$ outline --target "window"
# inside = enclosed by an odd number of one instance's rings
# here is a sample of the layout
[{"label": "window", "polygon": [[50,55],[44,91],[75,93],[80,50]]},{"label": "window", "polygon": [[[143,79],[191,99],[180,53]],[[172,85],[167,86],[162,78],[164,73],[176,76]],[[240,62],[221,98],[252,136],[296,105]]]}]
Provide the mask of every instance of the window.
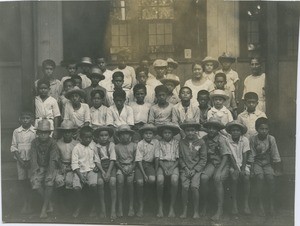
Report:
[{"label": "window", "polygon": [[173,0],[142,0],[142,2],[141,9],[142,7],[141,14],[141,18],[145,20],[164,19],[174,19],[174,4]]},{"label": "window", "polygon": [[126,48],[130,48],[131,46],[131,38],[130,25],[126,23],[122,24],[112,24],[111,29],[111,44],[110,53],[112,54],[112,58],[113,60],[117,60],[117,53],[123,49]]}]

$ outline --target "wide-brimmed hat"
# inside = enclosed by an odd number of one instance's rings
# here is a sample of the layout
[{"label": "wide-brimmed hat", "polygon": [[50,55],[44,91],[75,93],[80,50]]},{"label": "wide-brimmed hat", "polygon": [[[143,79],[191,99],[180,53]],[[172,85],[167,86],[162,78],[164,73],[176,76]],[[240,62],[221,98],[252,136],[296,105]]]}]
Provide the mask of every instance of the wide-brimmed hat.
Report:
[{"label": "wide-brimmed hat", "polygon": [[229,98],[229,97],[224,90],[217,89],[215,90],[214,91],[210,93],[210,98],[213,99],[215,97],[221,97],[226,100],[230,99]]},{"label": "wide-brimmed hat", "polygon": [[85,57],[81,58],[81,59],[79,63],[79,65],[87,64],[88,65],[93,65],[92,60],[90,57]]},{"label": "wide-brimmed hat", "polygon": [[175,87],[176,86],[180,84],[180,80],[179,80],[178,76],[177,76],[173,74],[167,74],[164,78],[159,81],[163,84],[167,83],[165,82],[170,82],[174,83]]},{"label": "wide-brimmed hat", "polygon": [[219,130],[224,129],[224,125],[223,124],[219,119],[213,117],[211,118],[207,121],[207,122],[203,124],[204,128],[208,128],[212,126],[219,128],[217,129]]},{"label": "wide-brimmed hat", "polygon": [[233,53],[228,52],[224,52],[221,56],[219,56],[218,60],[220,63],[225,60],[229,60],[232,64],[233,63],[237,60],[236,59],[232,54]]},{"label": "wide-brimmed hat", "polygon": [[197,122],[194,120],[185,120],[184,122],[180,124],[180,128],[184,130],[189,127],[192,127],[196,129],[196,130],[200,130],[201,129],[201,125]]},{"label": "wide-brimmed hat", "polygon": [[41,131],[52,131],[51,126],[51,124],[49,120],[47,119],[42,119],[42,120],[38,122],[38,124],[36,130]]},{"label": "wide-brimmed hat", "polygon": [[177,135],[180,131],[180,127],[177,125],[173,123],[170,122],[160,125],[157,126],[157,133],[161,136],[162,136],[162,132],[166,129],[170,129],[173,133],[173,136]]},{"label": "wide-brimmed hat", "polygon": [[91,70],[91,72],[88,77],[90,78],[91,77],[96,76],[100,78],[101,80],[105,79],[105,77],[102,72],[100,68],[96,67],[93,67]]},{"label": "wide-brimmed hat", "polygon": [[233,121],[232,121],[226,124],[226,130],[229,134],[230,132],[232,128],[232,127],[236,126],[240,128],[243,136],[247,131],[247,127],[236,120],[235,120]]},{"label": "wide-brimmed hat", "polygon": [[122,133],[129,133],[133,134],[134,132],[130,127],[129,125],[122,125],[118,127],[116,133],[116,135],[120,135]]},{"label": "wide-brimmed hat", "polygon": [[215,58],[208,56],[204,58],[201,63],[202,63],[202,67],[204,68],[205,64],[209,62],[213,63],[213,65],[214,69],[218,68],[219,64],[219,63]]},{"label": "wide-brimmed hat", "polygon": [[66,119],[64,120],[62,121],[64,122],[62,122],[60,127],[57,127],[58,130],[76,130],[78,128],[74,123],[73,121]]},{"label": "wide-brimmed hat", "polygon": [[167,67],[168,64],[166,60],[158,59],[154,61],[153,66],[154,67]]},{"label": "wide-brimmed hat", "polygon": [[70,99],[71,95],[75,93],[78,93],[76,94],[80,95],[81,98],[84,98],[85,97],[85,93],[84,90],[80,89],[79,87],[75,86],[74,88],[65,93],[65,97],[68,99]]},{"label": "wide-brimmed hat", "polygon": [[173,58],[169,58],[166,60],[168,64],[173,65],[173,66],[175,70],[178,66],[178,62],[172,59]]},{"label": "wide-brimmed hat", "polygon": [[157,131],[157,127],[152,124],[145,124],[139,129],[139,133],[142,134],[146,131],[152,131],[154,133],[158,132]]},{"label": "wide-brimmed hat", "polygon": [[98,137],[100,132],[102,131],[106,131],[108,132],[110,137],[112,137],[114,133],[114,132],[113,128],[112,128],[108,126],[97,126],[96,128],[95,126],[94,136],[97,137]]}]

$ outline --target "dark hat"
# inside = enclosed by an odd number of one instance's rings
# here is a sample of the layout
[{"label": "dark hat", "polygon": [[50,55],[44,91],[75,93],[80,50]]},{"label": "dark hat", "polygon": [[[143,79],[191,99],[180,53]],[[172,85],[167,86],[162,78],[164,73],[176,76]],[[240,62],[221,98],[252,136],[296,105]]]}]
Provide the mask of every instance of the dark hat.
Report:
[{"label": "dark hat", "polygon": [[61,123],[61,126],[56,128],[59,130],[76,130],[77,128],[75,124],[74,125],[73,121],[66,119]]},{"label": "dark hat", "polygon": [[74,88],[65,93],[65,97],[68,99],[70,99],[71,95],[75,93],[78,93],[76,94],[80,95],[81,98],[84,98],[85,97],[85,93],[84,90],[80,89],[79,87],[75,86]]},{"label": "dark hat", "polygon": [[38,131],[48,131],[48,132],[52,131],[51,129],[51,125],[49,120],[47,119],[41,119],[43,120],[39,121],[36,129]]},{"label": "dark hat", "polygon": [[220,55],[218,59],[220,63],[225,60],[227,60],[231,62],[232,63],[233,63],[237,60],[236,59],[230,52],[224,52],[221,56]]},{"label": "dark hat", "polygon": [[196,130],[200,130],[201,126],[199,123],[193,120],[185,120],[181,125],[180,123],[180,128],[184,130],[187,128],[192,127],[196,129]]},{"label": "dark hat", "polygon": [[139,129],[139,133],[142,134],[146,131],[152,131],[154,133],[158,132],[157,131],[156,125],[155,127],[153,124],[145,124]]},{"label": "dark hat", "polygon": [[128,133],[133,134],[134,132],[130,127],[129,125],[122,125],[118,127],[116,133],[117,137],[118,136],[122,133]]},{"label": "dark hat", "polygon": [[210,128],[209,127],[213,126],[218,128],[218,130],[224,129],[224,125],[223,124],[219,119],[213,117],[211,118],[205,123],[202,125],[206,128]]},{"label": "dark hat", "polygon": [[235,120],[233,121],[232,121],[226,124],[226,130],[229,134],[231,130],[232,128],[232,127],[236,126],[240,128],[243,135],[244,134],[247,132],[247,127],[236,120]]},{"label": "dark hat", "polygon": [[93,67],[91,70],[91,72],[89,76],[88,75],[89,78],[95,76],[99,77],[101,80],[105,79],[105,77],[102,72],[101,69],[100,69],[97,67]]},{"label": "dark hat", "polygon": [[114,132],[113,128],[112,128],[108,126],[99,126],[98,128],[97,126],[94,132],[94,136],[97,137],[98,137],[100,132],[102,131],[106,131],[108,132],[110,137],[112,137],[114,133]]},{"label": "dark hat", "polygon": [[92,67],[92,59],[89,57],[85,57],[81,58],[81,60],[79,64],[81,65],[84,64],[91,65]]},{"label": "dark hat", "polygon": [[175,87],[176,86],[180,84],[180,80],[179,80],[178,76],[177,76],[173,74],[167,74],[167,75],[159,81],[163,84],[167,83],[165,82],[170,82],[174,83]]},{"label": "dark hat", "polygon": [[205,64],[209,62],[212,62],[213,64],[214,69],[218,68],[219,64],[219,63],[215,58],[208,56],[204,58],[201,63],[202,63],[202,67],[204,68]]},{"label": "dark hat", "polygon": [[157,126],[157,130],[159,135],[162,136],[162,132],[166,129],[170,129],[173,133],[173,136],[177,135],[180,131],[179,125],[178,127],[176,124],[169,122],[161,125],[159,125]]},{"label": "dark hat", "polygon": [[178,66],[178,62],[172,59],[173,58],[169,58],[166,60],[168,64],[172,65],[174,68],[175,70]]}]

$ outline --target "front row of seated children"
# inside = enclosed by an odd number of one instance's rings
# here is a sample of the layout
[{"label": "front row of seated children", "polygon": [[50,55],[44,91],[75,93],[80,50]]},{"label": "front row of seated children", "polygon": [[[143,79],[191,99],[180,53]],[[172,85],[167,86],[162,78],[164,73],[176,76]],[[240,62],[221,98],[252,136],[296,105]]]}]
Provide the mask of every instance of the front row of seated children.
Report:
[{"label": "front row of seated children", "polygon": [[[88,200],[91,208],[91,216],[96,214],[95,210],[96,202],[100,200],[100,217],[106,217],[106,210],[104,188],[105,183],[109,184],[111,195],[111,208],[110,215],[111,219],[123,216],[123,199],[124,183],[127,187],[129,206],[128,216],[134,216],[134,180],[136,183],[138,206],[137,216],[143,216],[144,208],[143,195],[144,185],[152,185],[156,183],[158,208],[156,217],[163,217],[163,194],[166,177],[171,179],[169,217],[175,217],[174,207],[179,183],[181,183],[182,211],[181,218],[187,218],[188,191],[191,187],[193,198],[194,218],[199,218],[199,202],[203,202],[202,216],[206,214],[208,200],[207,195],[209,191],[209,179],[213,179],[216,190],[217,204],[217,210],[212,219],[216,220],[220,219],[223,213],[224,191],[223,183],[230,175],[232,190],[232,214],[238,213],[236,193],[238,177],[243,179],[244,196],[243,213],[251,214],[248,201],[250,188],[249,176],[255,175],[259,198],[259,213],[264,216],[263,195],[263,183],[265,178],[269,187],[270,203],[270,212],[274,214],[274,176],[277,172],[278,164],[281,161],[274,136],[269,135],[269,120],[263,117],[256,120],[255,125],[258,134],[250,137],[250,143],[244,135],[247,130],[245,126],[235,120],[224,126],[217,118],[211,118],[203,124],[208,134],[201,139],[197,137],[197,132],[202,126],[194,121],[185,121],[179,125],[168,123],[156,127],[150,124],[143,125],[139,130],[142,140],[136,144],[131,141],[134,131],[127,125],[120,126],[115,134],[119,141],[116,145],[111,141],[115,131],[109,126],[101,126],[95,130],[88,126],[83,126],[79,133],[79,141],[73,140],[73,133],[76,127],[72,121],[67,120],[57,129],[64,135],[57,143],[50,136],[52,128],[48,119],[39,120],[36,132],[37,136],[35,139],[35,131],[31,125],[33,119],[32,114],[24,112],[20,117],[21,127],[15,130],[13,136],[13,143],[11,149],[17,160],[18,176],[25,191],[23,213],[30,210],[28,178],[33,189],[38,191],[43,197],[43,204],[40,217],[44,219],[52,208],[51,199],[54,185],[61,191],[68,189],[73,189],[76,203],[73,217],[77,217],[83,208],[82,203],[83,199],[82,188],[86,186],[89,190],[89,196]],[[185,137],[179,141],[173,137],[178,134],[180,130],[184,131]],[[225,128],[230,135],[227,139],[219,131]],[[203,195],[203,199],[199,201],[199,187]],[[160,142],[154,138],[156,134],[161,137]]]}]

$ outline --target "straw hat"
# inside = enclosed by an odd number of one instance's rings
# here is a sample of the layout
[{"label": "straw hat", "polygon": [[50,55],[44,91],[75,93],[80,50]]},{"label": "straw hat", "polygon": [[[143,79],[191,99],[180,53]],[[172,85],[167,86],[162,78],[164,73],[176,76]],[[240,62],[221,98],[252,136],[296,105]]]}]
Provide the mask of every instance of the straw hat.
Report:
[{"label": "straw hat", "polygon": [[83,64],[92,65],[92,59],[89,57],[84,57],[82,58],[81,59],[81,60],[79,64],[82,65]]},{"label": "straw hat", "polygon": [[108,126],[99,126],[101,127],[96,127],[95,131],[94,132],[94,136],[97,137],[98,137],[100,132],[102,131],[106,131],[108,132],[110,137],[112,137],[114,133],[114,132],[113,128],[112,128]]},{"label": "straw hat", "polygon": [[73,122],[73,121],[66,119],[61,123],[61,126],[56,129],[61,130],[76,130],[77,128]]},{"label": "straw hat", "polygon": [[226,124],[226,130],[229,134],[230,132],[232,128],[232,127],[236,126],[240,128],[243,136],[247,131],[247,127],[236,120],[235,120],[233,121],[232,121]]},{"label": "straw hat", "polygon": [[41,131],[50,131],[48,132],[52,131],[51,129],[51,125],[49,120],[47,119],[42,119],[40,122],[39,120],[36,130]]},{"label": "straw hat", "polygon": [[226,100],[230,98],[229,97],[224,90],[217,89],[215,90],[212,92],[211,91],[210,98],[213,99],[215,97],[221,97]]},{"label": "straw hat", "polygon": [[91,70],[91,72],[89,76],[88,75],[89,78],[93,76],[97,76],[98,77],[102,80],[106,78],[105,77],[102,72],[100,68],[96,67],[93,67]]},{"label": "straw hat", "polygon": [[213,65],[214,69],[218,68],[219,64],[219,63],[215,58],[208,56],[206,57],[202,60],[202,66],[204,69],[205,64],[209,62],[213,63]]},{"label": "straw hat", "polygon": [[162,132],[166,129],[170,129],[173,133],[173,136],[177,135],[180,131],[179,125],[178,127],[176,124],[169,122],[161,125],[159,125],[157,126],[157,130],[159,135],[162,136]]},{"label": "straw hat", "polygon": [[118,127],[116,133],[118,136],[122,133],[128,133],[133,134],[134,132],[130,127],[129,125],[122,125]]},{"label": "straw hat", "polygon": [[145,124],[139,129],[139,133],[142,134],[146,131],[152,131],[154,133],[158,132],[157,131],[156,125],[155,127],[153,124]]},{"label": "straw hat", "polygon": [[74,88],[65,93],[65,97],[68,99],[70,99],[71,95],[75,93],[78,93],[76,94],[80,95],[81,98],[84,98],[85,97],[85,93],[84,90],[80,89],[79,87],[75,86]]},{"label": "straw hat", "polygon": [[217,129],[219,130],[224,129],[224,125],[223,124],[219,119],[213,117],[211,118],[207,121],[207,122],[203,124],[204,128],[208,128],[212,126],[219,128]]},{"label": "straw hat", "polygon": [[225,52],[220,56],[219,56],[218,60],[220,63],[225,60],[229,60],[232,64],[233,63],[237,60],[236,59],[230,52]]},{"label": "straw hat", "polygon": [[185,120],[181,125],[180,123],[180,128],[184,130],[187,128],[192,127],[196,129],[196,130],[200,130],[201,129],[201,125],[197,122],[193,120]]},{"label": "straw hat", "polygon": [[178,76],[177,76],[173,74],[167,74],[164,78],[159,81],[163,84],[167,83],[165,82],[170,82],[174,83],[175,87],[176,86],[180,84],[180,80],[179,80]]},{"label": "straw hat", "polygon": [[175,70],[178,66],[178,62],[172,59],[173,58],[168,58],[167,61],[168,64],[172,65]]},{"label": "straw hat", "polygon": [[158,59],[154,61],[153,66],[154,67],[167,67],[168,64],[167,61],[160,59]]}]

